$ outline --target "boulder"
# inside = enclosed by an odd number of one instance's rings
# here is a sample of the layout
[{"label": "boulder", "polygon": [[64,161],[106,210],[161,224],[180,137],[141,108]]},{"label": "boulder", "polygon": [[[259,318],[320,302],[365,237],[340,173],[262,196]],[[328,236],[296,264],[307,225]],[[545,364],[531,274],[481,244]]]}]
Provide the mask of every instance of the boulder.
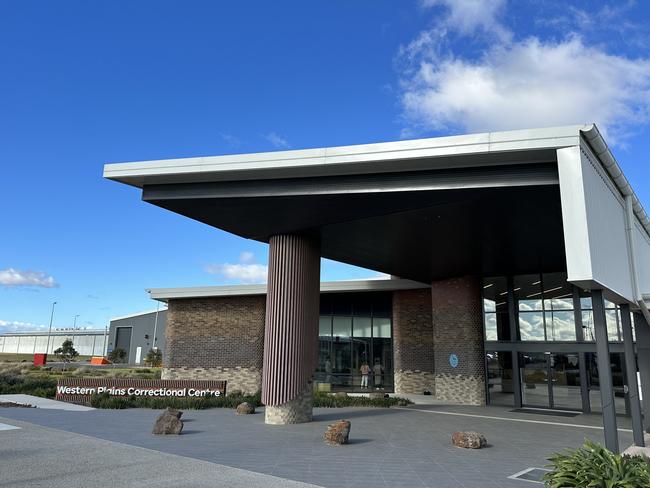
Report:
[{"label": "boulder", "polygon": [[255,412],[255,407],[253,404],[246,402],[242,402],[244,403],[240,403],[236,408],[236,411],[237,415],[241,415],[254,414]]},{"label": "boulder", "polygon": [[180,419],[183,413],[182,411],[169,407],[166,410],[169,414],[174,416],[179,419]]},{"label": "boulder", "polygon": [[369,393],[369,398],[372,399],[381,399],[385,398],[385,393],[381,392],[373,392]]},{"label": "boulder", "polygon": [[623,451],[622,455],[632,457],[636,456],[640,456],[650,460],[650,447],[642,447],[634,445],[629,447],[624,451]]},{"label": "boulder", "polygon": [[184,424],[180,417],[182,416],[182,412],[176,409],[168,408],[158,417],[154,425],[152,432],[155,435],[177,435],[181,434]]},{"label": "boulder", "polygon": [[484,435],[477,432],[469,431],[459,431],[452,434],[452,442],[454,446],[463,448],[474,449],[479,449],[487,446],[487,441]]},{"label": "boulder", "polygon": [[348,393],[344,391],[340,391],[333,394],[338,398],[346,398],[348,397]]},{"label": "boulder", "polygon": [[351,422],[346,420],[341,420],[329,425],[324,435],[324,439],[327,444],[332,445],[338,445],[347,444],[349,439],[349,435],[351,424]]}]

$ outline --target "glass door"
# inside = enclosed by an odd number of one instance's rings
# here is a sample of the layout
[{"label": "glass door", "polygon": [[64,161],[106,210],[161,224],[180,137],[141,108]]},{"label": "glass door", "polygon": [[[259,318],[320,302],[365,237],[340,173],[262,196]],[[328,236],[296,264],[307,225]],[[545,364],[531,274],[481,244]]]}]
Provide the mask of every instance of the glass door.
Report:
[{"label": "glass door", "polygon": [[551,408],[567,409],[578,410],[582,410],[582,398],[580,384],[580,380],[579,357],[577,353],[564,353],[562,354],[555,353],[548,355],[550,364],[551,392]]},{"label": "glass door", "polygon": [[579,357],[577,353],[543,353],[522,353],[522,403],[526,406],[546,408],[569,409],[582,410],[582,400],[580,384]]},{"label": "glass door", "polygon": [[549,385],[549,359],[547,354],[542,352],[538,353],[522,353],[522,402],[524,406],[531,406],[547,408],[551,407],[551,389]]}]

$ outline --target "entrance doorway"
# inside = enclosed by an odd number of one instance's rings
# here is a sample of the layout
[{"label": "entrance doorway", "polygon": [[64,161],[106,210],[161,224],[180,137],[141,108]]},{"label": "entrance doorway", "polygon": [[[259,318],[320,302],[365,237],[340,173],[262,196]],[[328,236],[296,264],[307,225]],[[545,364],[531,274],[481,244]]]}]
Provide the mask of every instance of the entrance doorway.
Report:
[{"label": "entrance doorway", "polygon": [[115,349],[120,348],[124,350],[127,354],[125,362],[130,363],[130,348],[132,332],[132,327],[117,327],[116,330]]},{"label": "entrance doorway", "polygon": [[578,353],[535,352],[537,353],[522,353],[520,360],[521,367],[522,401],[524,406],[547,408],[582,410],[582,399],[580,383],[580,366]]}]

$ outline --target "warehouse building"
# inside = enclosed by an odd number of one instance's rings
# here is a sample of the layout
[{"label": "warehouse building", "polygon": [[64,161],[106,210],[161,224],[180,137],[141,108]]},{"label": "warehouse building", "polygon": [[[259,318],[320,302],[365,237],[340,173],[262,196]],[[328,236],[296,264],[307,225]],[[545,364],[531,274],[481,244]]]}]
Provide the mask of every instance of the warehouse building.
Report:
[{"label": "warehouse building", "polygon": [[148,352],[152,349],[159,349],[164,352],[165,346],[165,329],[167,309],[159,309],[117,317],[110,319],[108,338],[107,355],[120,347],[125,353],[124,363],[138,365],[142,364]]},{"label": "warehouse building", "polygon": [[[248,294],[243,287],[236,291],[151,290],[152,297],[168,301],[166,374],[180,376],[218,375],[231,382],[246,376],[261,386],[267,423],[290,423],[310,420],[313,379],[340,380],[338,353],[348,361],[352,384],[359,361],[390,371],[384,347],[374,339],[391,339],[393,389],[429,389],[437,398],[454,402],[603,411],[607,447],[617,451],[616,412],[627,409],[632,417],[636,442],[642,444],[642,419],[638,392],[633,331],[634,323],[642,386],[650,386],[650,342],[648,300],[650,296],[650,220],[595,125],[489,133],[354,146],[106,165],[104,177],[140,188],[145,201],[246,238],[269,243],[269,274],[265,294]],[[360,282],[348,297],[335,297],[339,289],[319,295],[319,269],[321,256],[403,278],[396,289],[375,301]],[[381,323],[390,302],[391,338]],[[212,342],[210,353],[201,353],[206,339]],[[650,413],[650,395],[647,391],[645,411]],[[374,310],[381,307],[376,328]],[[620,392],[629,392],[620,406]],[[363,345],[369,333],[371,348]]]}]

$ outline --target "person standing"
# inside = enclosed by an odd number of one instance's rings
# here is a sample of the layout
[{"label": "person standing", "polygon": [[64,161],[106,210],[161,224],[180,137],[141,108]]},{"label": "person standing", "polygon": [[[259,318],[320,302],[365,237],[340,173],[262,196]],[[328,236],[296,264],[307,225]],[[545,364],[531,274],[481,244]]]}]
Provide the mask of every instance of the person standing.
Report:
[{"label": "person standing", "polygon": [[375,358],[375,363],[373,367],[373,374],[374,372],[373,381],[373,385],[376,387],[380,387],[382,384],[382,377],[383,369],[380,362],[379,358]]},{"label": "person standing", "polygon": [[361,375],[361,388],[368,388],[368,382],[369,376],[371,369],[367,363],[368,362],[364,362],[361,367],[360,369]]}]

